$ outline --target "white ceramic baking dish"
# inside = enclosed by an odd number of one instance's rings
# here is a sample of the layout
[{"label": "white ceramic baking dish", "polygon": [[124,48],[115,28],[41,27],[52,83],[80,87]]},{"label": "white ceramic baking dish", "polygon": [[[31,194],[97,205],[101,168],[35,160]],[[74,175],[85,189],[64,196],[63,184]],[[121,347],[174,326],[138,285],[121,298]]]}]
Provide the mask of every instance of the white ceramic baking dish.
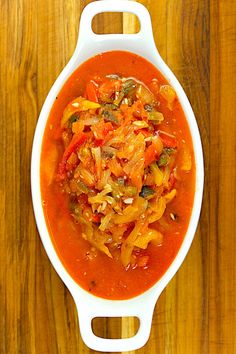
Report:
[{"label": "white ceramic baking dish", "polygon": [[[160,294],[177,271],[184,259],[192,242],[196,229],[200,213],[203,188],[203,157],[200,136],[192,108],[180,84],[174,75],[161,58],[155,46],[150,16],[146,8],[137,2],[124,0],[103,0],[88,4],[81,15],[79,37],[76,48],[72,57],[52,87],[46,99],[41,111],[35,133],[32,152],[31,175],[32,196],[35,216],[39,232],[44,246],[49,258],[55,269],[71,293],[75,301],[78,311],[80,331],[83,339],[87,346],[95,350],[110,352],[118,352],[134,350],[143,346],[149,338],[154,307]],[[81,288],[72,278],[62,264],[55,250],[46,225],[42,205],[40,187],[40,159],[42,140],[47,120],[52,106],[58,93],[67,79],[82,62],[99,53],[112,50],[121,50],[136,53],[151,62],[166,78],[174,88],[185,113],[191,133],[193,142],[196,166],[196,182],[194,203],[190,223],[183,243],[176,257],[162,278],[151,288],[139,296],[126,300],[108,300],[94,296]],[[97,14],[103,12],[127,12],[135,14],[140,22],[140,32],[136,34],[117,34],[97,35],[92,31],[91,24],[93,17]],[[140,324],[137,334],[130,338],[122,339],[106,339],[95,336],[92,330],[92,319],[96,317],[115,317],[134,316],[139,318]]]}]

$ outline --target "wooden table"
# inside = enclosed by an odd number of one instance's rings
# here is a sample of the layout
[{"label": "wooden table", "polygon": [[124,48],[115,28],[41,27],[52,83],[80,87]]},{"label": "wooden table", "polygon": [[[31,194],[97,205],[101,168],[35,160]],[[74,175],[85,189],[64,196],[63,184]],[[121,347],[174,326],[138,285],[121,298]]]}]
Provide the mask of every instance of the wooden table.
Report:
[{"label": "wooden table", "polygon": [[[146,346],[136,353],[175,354],[236,354],[236,238],[235,234],[236,208],[236,74],[236,4],[234,0],[142,0],[151,13],[156,44],[162,56],[181,82],[194,109],[202,137],[205,159],[205,189],[201,217],[197,233],[190,251],[182,267],[163,293],[156,305],[150,339]],[[13,1],[5,0],[0,4],[0,115],[0,179],[1,183],[0,196],[1,243],[0,250],[0,354],[56,354],[93,353],[83,343],[79,333],[76,308],[69,293],[53,269],[45,253],[38,235],[33,214],[30,190],[30,158],[33,135],[41,107],[52,84],[72,54],[76,44],[80,14],[88,1],[82,0],[17,0]],[[97,32],[133,32],[137,26],[135,19],[126,14],[105,14],[95,19],[94,27]],[[121,320],[99,320],[95,325],[97,332],[111,337],[132,334],[135,321],[125,319]]]}]

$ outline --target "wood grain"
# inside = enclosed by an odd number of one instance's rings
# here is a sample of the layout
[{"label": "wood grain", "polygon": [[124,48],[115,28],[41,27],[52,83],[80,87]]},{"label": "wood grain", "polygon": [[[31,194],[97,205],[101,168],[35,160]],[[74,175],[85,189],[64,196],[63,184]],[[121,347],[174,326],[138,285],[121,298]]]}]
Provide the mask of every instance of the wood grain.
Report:
[{"label": "wood grain", "polygon": [[[141,0],[151,13],[156,44],[163,58],[174,72],[186,91],[196,115],[203,143],[205,162],[205,186],[202,212],[197,233],[189,253],[183,265],[160,297],[155,309],[150,341],[136,353],[168,354],[236,354],[236,261],[235,223],[236,215],[236,110],[235,100],[236,60],[236,4],[234,0]],[[73,300],[53,269],[40,242],[33,214],[30,190],[30,159],[33,136],[40,109],[51,86],[73,52],[77,38],[79,19],[82,10],[89,1],[81,0],[19,0],[15,1],[1,0],[0,5],[0,154],[0,223],[1,227],[0,262],[0,354],[54,354],[95,353],[84,345],[79,334],[77,314]],[[94,29],[99,32],[136,32],[138,24],[136,20],[128,14],[103,14],[94,19]],[[98,319],[94,325],[95,331],[105,337],[127,336],[135,331],[137,324],[134,319]]]}]

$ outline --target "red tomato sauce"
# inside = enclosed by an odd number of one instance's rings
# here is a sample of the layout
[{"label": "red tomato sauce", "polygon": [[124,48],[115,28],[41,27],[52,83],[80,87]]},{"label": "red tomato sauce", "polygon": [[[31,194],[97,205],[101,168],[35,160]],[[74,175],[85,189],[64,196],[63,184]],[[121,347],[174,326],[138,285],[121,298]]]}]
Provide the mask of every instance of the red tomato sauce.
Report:
[{"label": "red tomato sauce", "polygon": [[[148,266],[126,269],[115,257],[111,259],[101,252],[91,253],[91,245],[81,237],[80,227],[71,217],[68,207],[68,197],[62,194],[54,178],[57,172],[59,162],[62,156],[63,150],[60,134],[60,123],[63,112],[68,103],[76,97],[83,95],[88,81],[96,75],[107,75],[113,73],[118,73],[125,77],[133,77],[142,82],[155,94],[155,88],[150,83],[156,78],[161,85],[168,84],[166,80],[154,66],[144,59],[134,54],[126,52],[113,51],[104,53],[96,56],[83,63],[70,77],[64,85],[54,103],[47,122],[43,140],[41,155],[41,194],[45,217],[50,236],[59,257],[68,272],[79,285],[89,292],[97,296],[110,299],[126,299],[141,294],[157,282],[166,271],[176,256],[182,244],[189,222],[192,210],[195,188],[195,166],[192,142],[188,125],[179,101],[177,99],[172,111],[167,108],[164,100],[160,99],[160,110],[165,117],[165,121],[158,127],[176,136],[180,149],[183,144],[187,144],[192,158],[192,167],[190,171],[179,171],[180,177],[176,182],[177,196],[167,207],[161,222],[157,221],[154,226],[165,235],[163,242],[160,246],[149,245],[147,249],[142,251],[144,256],[148,255],[149,259]],[[174,214],[175,220],[171,219]],[[177,156],[177,160],[182,158]]]}]

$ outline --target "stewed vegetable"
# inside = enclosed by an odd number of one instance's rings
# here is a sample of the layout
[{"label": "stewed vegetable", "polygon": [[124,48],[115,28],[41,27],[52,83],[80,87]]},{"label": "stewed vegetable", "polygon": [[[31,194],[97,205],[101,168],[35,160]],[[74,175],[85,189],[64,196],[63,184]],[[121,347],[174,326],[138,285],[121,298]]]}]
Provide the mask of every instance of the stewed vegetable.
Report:
[{"label": "stewed vegetable", "polygon": [[132,53],[113,51],[97,55],[82,64],[65,83],[54,103],[47,122],[43,139],[40,172],[42,203],[49,233],[60,258],[68,272],[80,286],[98,296],[113,299],[126,299],[140,294],[152,286],[165,272],[177,254],[185,235],[190,218],[194,198],[195,178],[195,166],[192,142],[187,122],[175,91],[157,69],[144,59]]},{"label": "stewed vegetable", "polygon": [[[175,136],[159,129],[159,125],[164,121],[165,117],[158,109],[158,99],[145,85],[134,78],[128,78],[114,75],[92,78],[87,84],[84,95],[76,98],[66,106],[61,119],[62,135],[64,142],[64,152],[59,165],[57,179],[63,191],[68,194],[73,203],[71,210],[71,215],[82,227],[82,237],[111,258],[114,249],[118,249],[120,253],[120,259],[125,267],[138,261],[132,258],[133,253],[137,248],[146,249],[150,242],[157,244],[162,242],[163,238],[160,231],[154,231],[152,224],[160,219],[165,212],[166,206],[176,195],[174,171],[176,166],[175,157],[178,151],[178,144]],[[165,86],[164,90],[160,89],[160,94],[167,100],[167,105],[171,110],[174,103],[174,90]],[[123,225],[117,238],[116,225]]]}]

